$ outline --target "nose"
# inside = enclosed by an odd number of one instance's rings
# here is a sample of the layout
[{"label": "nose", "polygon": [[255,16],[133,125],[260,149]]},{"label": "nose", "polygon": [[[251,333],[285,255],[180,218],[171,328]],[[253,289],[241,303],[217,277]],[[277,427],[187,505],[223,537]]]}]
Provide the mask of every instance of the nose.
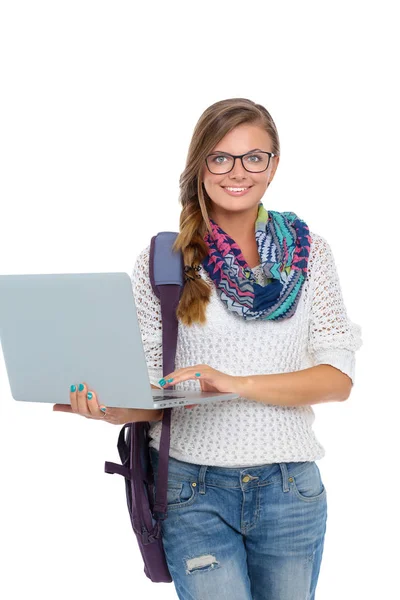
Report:
[{"label": "nose", "polygon": [[240,158],[235,158],[234,161],[234,165],[232,170],[230,171],[229,176],[231,177],[233,176],[241,178],[246,177],[248,172],[245,170],[243,166]]}]

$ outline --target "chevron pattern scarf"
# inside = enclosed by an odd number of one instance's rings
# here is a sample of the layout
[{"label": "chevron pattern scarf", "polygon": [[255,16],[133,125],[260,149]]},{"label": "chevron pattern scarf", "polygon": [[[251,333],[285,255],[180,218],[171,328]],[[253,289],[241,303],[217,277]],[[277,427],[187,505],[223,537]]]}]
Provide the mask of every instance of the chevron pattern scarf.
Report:
[{"label": "chevron pattern scarf", "polygon": [[202,265],[214,282],[220,298],[231,311],[245,319],[283,320],[292,317],[295,312],[300,296],[301,289],[306,277],[311,240],[308,226],[292,212],[266,211],[260,201],[255,226],[255,235],[263,271],[268,279],[266,285],[262,286],[257,283],[254,274],[244,258],[238,245],[210,218],[214,239],[206,232],[204,239],[209,248],[209,255],[202,260]]}]

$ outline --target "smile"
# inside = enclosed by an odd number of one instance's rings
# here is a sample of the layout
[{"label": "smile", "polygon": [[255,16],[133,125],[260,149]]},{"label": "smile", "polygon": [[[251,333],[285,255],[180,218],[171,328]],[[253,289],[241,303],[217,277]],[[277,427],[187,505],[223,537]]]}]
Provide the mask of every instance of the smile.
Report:
[{"label": "smile", "polygon": [[226,187],[222,186],[225,191],[229,194],[235,196],[240,196],[245,194],[250,190],[252,186],[246,187]]}]

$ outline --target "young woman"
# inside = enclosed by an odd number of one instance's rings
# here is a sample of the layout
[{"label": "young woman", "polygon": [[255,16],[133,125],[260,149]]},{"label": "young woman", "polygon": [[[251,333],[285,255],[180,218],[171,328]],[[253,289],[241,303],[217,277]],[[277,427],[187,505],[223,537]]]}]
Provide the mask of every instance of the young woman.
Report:
[{"label": "young woman", "polygon": [[[218,101],[205,111],[195,127],[184,171],[180,177],[182,213],[175,248],[182,250],[186,267],[186,281],[177,312],[179,324],[175,371],[162,378],[162,348],[160,302],[152,291],[149,274],[149,244],[138,256],[131,276],[151,383],[157,385],[177,385],[176,389],[233,392],[239,393],[239,399],[172,409],[168,494],[168,517],[162,524],[163,542],[169,569],[180,600],[314,600],[321,563],[327,519],[327,494],[316,461],[326,454],[311,428],[315,417],[311,404],[347,400],[354,382],[355,352],[361,345],[361,329],[347,317],[332,251],[323,236],[310,232],[306,223],[293,212],[266,211],[261,200],[274,177],[280,158],[279,138],[274,121],[265,107],[243,98]],[[163,411],[142,411],[99,407],[95,392],[84,384],[71,392],[71,407],[60,406],[54,410],[68,410],[92,418],[100,418],[116,424],[142,420],[151,421],[151,457],[156,479]]]}]

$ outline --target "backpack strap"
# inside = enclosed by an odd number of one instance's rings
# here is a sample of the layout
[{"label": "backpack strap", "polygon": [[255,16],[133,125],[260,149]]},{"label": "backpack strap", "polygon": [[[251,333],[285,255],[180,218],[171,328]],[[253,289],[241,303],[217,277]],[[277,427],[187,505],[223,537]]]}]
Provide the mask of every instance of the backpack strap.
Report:
[{"label": "backpack strap", "polygon": [[[175,370],[175,359],[178,331],[178,321],[176,315],[176,311],[184,285],[183,277],[184,265],[182,252],[174,252],[172,248],[178,233],[164,231],[151,238],[149,269],[150,280],[155,295],[160,299],[162,320],[163,368],[163,377]],[[168,463],[169,459],[170,437],[171,407],[164,410],[160,443],[158,477],[155,503],[153,512],[159,513],[159,519],[165,518],[167,510]],[[175,386],[169,386],[169,389],[175,389]]]},{"label": "backpack strap", "polygon": [[117,474],[121,475],[127,479],[131,479],[131,474],[129,466],[129,450],[126,443],[125,438],[125,431],[131,423],[127,423],[121,428],[119,436],[117,446],[119,454],[121,461],[121,465],[117,463],[106,461],[105,464],[105,472],[112,474]]},{"label": "backpack strap", "polygon": [[[176,316],[176,312],[183,286],[183,254],[179,252],[173,252],[172,247],[178,234],[174,232],[161,232],[151,238],[149,269],[150,280],[154,293],[161,301],[163,356],[163,372],[165,376],[175,369],[175,357],[177,342],[178,323]],[[157,501],[154,508],[157,512],[166,513],[166,500],[168,473],[168,462],[170,442],[170,428],[171,408],[164,410],[163,425],[160,443],[160,454],[159,458],[160,470],[160,477],[157,492]],[[118,473],[127,479],[131,479],[131,474],[129,466],[129,449],[125,439],[125,432],[132,423],[128,423],[121,429],[118,440],[118,450],[122,464],[106,461],[105,466],[105,472],[111,474]],[[169,386],[169,389],[174,389],[174,386]],[[135,448],[135,457],[138,453]],[[144,427],[144,422],[139,424]],[[163,491],[162,496],[158,491]]]},{"label": "backpack strap", "polygon": [[159,232],[156,236],[152,236],[150,248],[149,275],[154,294],[160,299],[161,306],[163,351],[163,375],[166,375],[175,369],[175,357],[177,342],[178,323],[176,313],[183,287],[183,272],[184,268],[182,252],[173,252],[172,247],[178,234],[174,232]]}]

